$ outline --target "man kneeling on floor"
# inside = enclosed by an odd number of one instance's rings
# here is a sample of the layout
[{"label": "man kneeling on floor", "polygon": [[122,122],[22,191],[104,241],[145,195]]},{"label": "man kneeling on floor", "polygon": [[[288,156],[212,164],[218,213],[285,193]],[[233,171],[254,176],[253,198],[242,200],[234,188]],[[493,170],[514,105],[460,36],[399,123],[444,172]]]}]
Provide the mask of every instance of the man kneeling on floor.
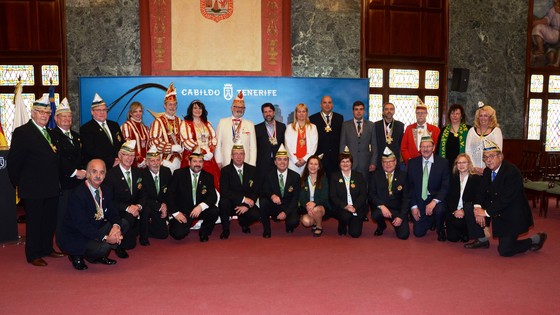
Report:
[{"label": "man kneeling on floor", "polygon": [[109,189],[104,189],[102,184],[106,174],[105,163],[99,159],[95,159],[88,162],[86,173],[86,181],[75,188],[71,194],[61,230],[60,241],[61,249],[68,254],[74,268],[78,270],[84,270],[88,269],[84,259],[91,263],[99,263],[107,265],[117,264],[115,260],[108,258],[111,249],[116,249],[128,228],[126,221],[121,219],[117,211],[111,204],[112,197]]}]

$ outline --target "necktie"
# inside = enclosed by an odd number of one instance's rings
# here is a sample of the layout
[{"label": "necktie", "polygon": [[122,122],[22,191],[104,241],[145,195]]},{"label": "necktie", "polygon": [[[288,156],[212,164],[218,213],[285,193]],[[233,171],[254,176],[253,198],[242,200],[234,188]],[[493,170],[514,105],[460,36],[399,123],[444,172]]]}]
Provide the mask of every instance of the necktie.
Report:
[{"label": "necktie", "polygon": [[154,179],[155,186],[156,190],[156,193],[159,194],[159,177],[157,174]]},{"label": "necktie", "polygon": [[95,192],[95,200],[98,205],[100,205],[100,196],[99,189],[96,189]]},{"label": "necktie", "polygon": [[284,195],[284,187],[285,189],[283,174],[279,174],[279,181],[280,191],[283,198]]},{"label": "necktie", "polygon": [[492,183],[494,181],[497,174],[495,171],[492,171],[492,178],[491,176]]},{"label": "necktie", "polygon": [[107,126],[106,122],[103,122],[102,125],[102,127],[107,136],[112,144],[113,144],[113,141],[110,133]]},{"label": "necktie", "polygon": [[132,194],[132,185],[131,181],[132,182],[130,174],[130,171],[125,171],[127,184],[128,184],[131,194]]},{"label": "necktie", "polygon": [[387,174],[387,175],[388,191],[391,192],[392,190],[392,173],[391,173]]},{"label": "necktie", "polygon": [[330,115],[326,115],[326,121],[328,125],[330,122]]},{"label": "necktie", "polygon": [[241,169],[238,170],[238,175],[241,183],[243,183],[243,173]]},{"label": "necktie", "polygon": [[44,128],[43,127],[42,132],[45,138],[49,143],[49,144],[53,143],[51,141],[51,138],[46,128]]},{"label": "necktie", "polygon": [[357,131],[359,137],[361,134],[362,129],[361,126],[362,121],[360,120],[361,121],[357,121]]},{"label": "necktie", "polygon": [[73,143],[70,131],[67,131],[63,133],[69,138],[67,139],[71,140],[69,141]]},{"label": "necktie", "polygon": [[96,218],[99,219],[103,218],[103,211],[101,206],[101,202],[99,188],[95,190],[95,199],[97,208],[96,213]]},{"label": "necktie", "polygon": [[198,181],[197,180],[198,174],[193,174],[192,189],[192,195],[193,203],[196,202],[196,195],[197,185]]},{"label": "necktie", "polygon": [[425,161],[424,170],[423,168],[422,187],[422,194],[421,196],[423,200],[426,200],[428,196],[428,182],[429,174],[428,165],[429,161]]}]

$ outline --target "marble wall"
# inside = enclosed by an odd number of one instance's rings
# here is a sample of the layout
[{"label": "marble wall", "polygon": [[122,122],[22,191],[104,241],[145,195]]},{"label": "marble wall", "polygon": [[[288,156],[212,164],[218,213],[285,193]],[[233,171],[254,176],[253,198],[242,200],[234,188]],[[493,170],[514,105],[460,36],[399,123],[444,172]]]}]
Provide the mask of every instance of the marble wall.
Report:
[{"label": "marble wall", "polygon": [[[473,0],[450,0],[449,69],[466,68],[470,70],[469,90],[463,93],[450,91],[449,102],[464,104],[471,117],[479,100],[494,106],[498,112],[498,118],[506,138],[519,138],[523,136],[524,109],[523,105],[527,11],[527,0],[509,0],[507,6],[499,1]],[[75,109],[78,105],[78,76],[140,75],[140,57],[138,1],[130,0],[66,0],[69,94],[69,98]],[[292,63],[293,77],[360,77],[360,9],[362,0],[292,0]]]}]

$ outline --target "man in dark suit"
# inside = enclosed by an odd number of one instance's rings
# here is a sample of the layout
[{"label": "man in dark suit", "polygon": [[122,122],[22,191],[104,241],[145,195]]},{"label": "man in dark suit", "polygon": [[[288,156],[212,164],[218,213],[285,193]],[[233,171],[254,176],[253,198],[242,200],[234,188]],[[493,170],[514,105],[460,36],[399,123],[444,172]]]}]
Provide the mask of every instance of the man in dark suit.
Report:
[{"label": "man in dark suit", "polygon": [[220,199],[219,203],[220,217],[223,230],[219,239],[228,239],[230,232],[230,216],[237,216],[243,233],[250,233],[250,225],[260,218],[259,209],[255,203],[258,197],[258,192],[259,182],[257,175],[256,167],[244,162],[245,156],[245,152],[243,146],[239,144],[234,144],[231,154],[231,163],[221,169],[220,184]]},{"label": "man in dark suit", "polygon": [[413,219],[413,232],[416,237],[422,237],[435,225],[438,235],[438,241],[445,241],[446,237],[444,229],[445,211],[446,198],[449,188],[450,176],[448,164],[447,160],[438,156],[433,154],[435,147],[432,137],[429,134],[422,137],[420,144],[420,156],[411,159],[408,164],[408,178],[409,188],[411,192],[411,211]]},{"label": "man in dark suit", "polygon": [[124,141],[119,125],[113,121],[107,120],[107,114],[108,110],[106,104],[100,96],[96,93],[91,106],[91,110],[92,120],[84,124],[80,129],[80,133],[83,146],[82,149],[85,163],[95,158],[102,159],[105,163],[108,170],[118,165],[118,153]]},{"label": "man in dark suit", "polygon": [[263,225],[263,238],[270,238],[271,234],[270,217],[275,221],[285,221],[286,233],[292,233],[299,223],[298,212],[298,199],[300,187],[300,176],[295,172],[288,169],[288,153],[282,143],[275,156],[275,162],[276,168],[269,172],[263,184],[263,192],[260,197],[261,221]]},{"label": "man in dark suit", "polygon": [[119,164],[115,167],[107,171],[105,183],[112,194],[112,205],[119,211],[119,215],[122,219],[127,221],[129,228],[127,232],[123,234],[123,239],[120,245],[115,251],[119,258],[128,258],[127,249],[133,249],[136,245],[136,239],[139,233],[139,216],[144,206],[140,202],[140,192],[142,188],[142,182],[141,171],[137,168],[132,166],[135,158],[135,154],[136,140],[129,140],[123,144],[118,153]]},{"label": "man in dark suit", "polygon": [[264,121],[256,125],[255,128],[257,147],[257,156],[256,165],[258,177],[260,182],[263,182],[264,178],[269,171],[275,167],[274,162],[274,158],[279,147],[284,141],[284,135],[286,130],[286,126],[284,123],[280,122],[275,119],[275,108],[273,104],[269,103],[264,103],[261,107],[261,109]]},{"label": "man in dark suit", "polygon": [[46,266],[47,262],[42,257],[48,256],[53,257],[62,257],[63,255],[54,251],[53,246],[53,238],[56,226],[57,207],[60,190],[60,184],[58,171],[59,159],[56,148],[46,127],[52,111],[46,95],[33,104],[30,121],[15,129],[12,135],[11,149],[8,154],[7,161],[8,172],[12,185],[19,187],[19,195],[24,203],[27,217],[26,226],[26,235],[25,252],[27,261],[35,266]]},{"label": "man in dark suit", "polygon": [[61,188],[61,193],[59,198],[57,214],[56,243],[60,248],[60,241],[58,237],[67,207],[69,197],[73,189],[83,182],[86,175],[85,167],[82,156],[81,147],[81,142],[79,134],[72,130],[72,113],[70,107],[66,98],[64,98],[56,109],[54,119],[56,123],[56,127],[51,130],[52,140],[53,144],[57,147],[57,151],[59,155],[59,173]]},{"label": "man in dark suit", "polygon": [[[491,221],[493,236],[499,238],[498,251],[501,256],[508,257],[528,251],[537,251],[542,248],[547,238],[547,234],[543,232],[537,233],[529,238],[518,240],[519,235],[526,233],[533,224],[533,220],[531,210],[523,188],[523,177],[518,169],[512,164],[504,160],[501,150],[495,143],[487,142],[483,154],[483,159],[486,165],[483,175],[480,189],[475,201],[474,210],[476,222],[482,226]],[[476,240],[465,245],[466,248],[475,248],[488,247],[488,242]]]},{"label": "man in dark suit", "polygon": [[409,235],[408,213],[410,201],[410,195],[408,187],[406,172],[401,170],[397,169],[397,157],[387,146],[382,155],[382,168],[375,171],[371,178],[369,186],[369,200],[372,210],[372,218],[377,224],[377,228],[374,233],[375,237],[382,235],[387,226],[385,219],[389,220],[394,228],[398,238],[404,240],[408,239]]},{"label": "man in dark suit", "polygon": [[141,199],[140,203],[143,207],[140,216],[140,245],[145,246],[150,246],[149,238],[164,239],[168,237],[167,218],[167,194],[168,186],[172,178],[172,174],[170,169],[162,165],[161,153],[157,149],[154,144],[146,153],[146,161],[147,167],[142,170],[142,180]]},{"label": "man in dark suit", "polygon": [[[375,148],[383,148],[388,147],[395,155],[398,165],[405,165],[402,161],[401,152],[400,153],[404,130],[404,124],[401,122],[393,119],[395,108],[394,104],[388,102],[383,105],[383,110],[382,119],[374,123],[375,136],[376,142]],[[382,162],[381,155],[377,155],[376,168],[382,168]]]},{"label": "man in dark suit", "polygon": [[169,233],[171,237],[177,240],[181,240],[189,234],[191,226],[194,220],[201,219],[203,222],[199,231],[199,237],[201,242],[207,242],[213,230],[216,221],[219,215],[219,210],[215,205],[217,201],[217,195],[215,189],[213,176],[202,169],[204,161],[203,155],[198,147],[190,156],[190,166],[176,170],[173,174],[173,177],[168,189],[168,213],[171,214],[169,224]]},{"label": "man in dark suit", "polygon": [[68,254],[74,268],[78,270],[84,270],[89,269],[85,263],[84,258],[92,263],[99,263],[107,265],[117,264],[115,260],[108,258],[111,249],[116,249],[121,242],[128,226],[127,222],[119,217],[118,212],[111,204],[111,191],[102,185],[106,172],[105,163],[99,159],[94,159],[87,164],[87,180],[78,185],[73,191],[69,199],[68,210],[65,215],[59,236],[62,249]]},{"label": "man in dark suit", "polygon": [[376,163],[378,152],[375,141],[376,137],[373,122],[364,119],[365,107],[361,101],[356,101],[353,105],[353,113],[354,119],[343,122],[340,143],[340,152],[344,151],[344,147],[348,147],[349,151],[353,158],[352,170],[360,172],[366,181],[369,182],[370,172],[374,171],[376,167]]},{"label": "man in dark suit", "polygon": [[323,154],[322,163],[328,176],[333,172],[338,170],[338,159],[340,138],[343,121],[343,115],[333,112],[333,102],[331,96],[324,96],[321,101],[321,111],[310,116],[310,122],[316,125],[318,133],[318,146],[315,154],[319,155]]}]

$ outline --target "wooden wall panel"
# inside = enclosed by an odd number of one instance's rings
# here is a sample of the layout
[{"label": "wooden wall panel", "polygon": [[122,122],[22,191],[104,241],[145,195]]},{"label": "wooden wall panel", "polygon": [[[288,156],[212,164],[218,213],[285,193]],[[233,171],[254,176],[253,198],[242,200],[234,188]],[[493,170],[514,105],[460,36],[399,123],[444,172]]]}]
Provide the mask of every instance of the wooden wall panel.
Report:
[{"label": "wooden wall panel", "polygon": [[60,50],[61,46],[60,38],[61,20],[59,16],[59,12],[56,1],[39,1],[37,9],[39,26],[37,31],[38,41],[38,46],[39,50]]},{"label": "wooden wall panel", "polygon": [[422,55],[426,57],[435,57],[433,58],[442,57],[446,53],[444,50],[445,45],[441,42],[444,37],[442,33],[443,17],[439,12],[426,12],[423,16],[422,47]]},{"label": "wooden wall panel", "polygon": [[386,55],[389,53],[389,45],[387,45],[387,38],[385,12],[384,10],[374,10],[368,10],[371,31],[367,33],[368,38],[367,39],[368,47],[365,49],[369,52],[373,54]]},{"label": "wooden wall panel", "polygon": [[422,36],[422,21],[421,12],[399,11],[391,11],[390,14],[389,36],[390,40],[390,54],[393,56],[421,56],[421,51],[420,47]]},{"label": "wooden wall panel", "polygon": [[422,7],[422,0],[392,0],[391,3],[392,6],[397,7],[420,8]]},{"label": "wooden wall panel", "polygon": [[31,50],[33,45],[32,36],[34,27],[31,22],[32,10],[31,3],[24,1],[8,1],[0,0],[0,27],[1,31],[0,46],[0,51],[5,50]]}]

